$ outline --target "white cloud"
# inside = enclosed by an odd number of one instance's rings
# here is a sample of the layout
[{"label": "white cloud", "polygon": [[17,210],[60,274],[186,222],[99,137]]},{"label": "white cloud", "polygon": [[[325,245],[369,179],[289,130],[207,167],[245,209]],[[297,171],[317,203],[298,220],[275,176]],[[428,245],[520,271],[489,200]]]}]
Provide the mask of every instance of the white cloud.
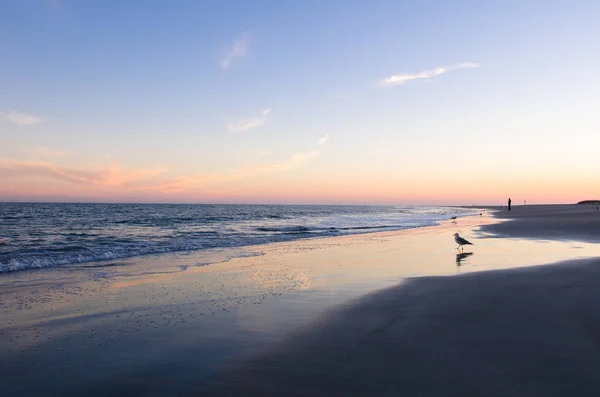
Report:
[{"label": "white cloud", "polygon": [[259,116],[248,119],[242,120],[237,122],[229,123],[227,127],[230,132],[240,132],[244,131],[264,125],[266,123],[268,115],[271,111],[271,109],[264,109]]},{"label": "white cloud", "polygon": [[234,41],[231,47],[227,51],[225,55],[219,63],[222,69],[225,70],[229,69],[232,65],[233,61],[244,57],[248,53],[249,49],[249,35],[246,33],[244,33]]},{"label": "white cloud", "polygon": [[45,120],[41,118],[35,116],[20,112],[16,111],[10,111],[6,112],[0,112],[0,116],[7,121],[11,122],[15,124],[23,126],[24,125],[29,125],[38,124],[44,122]]},{"label": "white cloud", "polygon": [[481,66],[475,63],[465,62],[448,67],[439,67],[435,69],[431,70],[427,70],[416,73],[412,73],[398,74],[390,76],[381,82],[384,85],[394,85],[403,84],[411,80],[422,79],[426,79],[431,78],[436,76],[453,70],[465,68],[473,68]]},{"label": "white cloud", "polygon": [[328,134],[326,134],[326,135],[319,139],[318,142],[319,145],[323,145],[330,139],[330,135]]}]

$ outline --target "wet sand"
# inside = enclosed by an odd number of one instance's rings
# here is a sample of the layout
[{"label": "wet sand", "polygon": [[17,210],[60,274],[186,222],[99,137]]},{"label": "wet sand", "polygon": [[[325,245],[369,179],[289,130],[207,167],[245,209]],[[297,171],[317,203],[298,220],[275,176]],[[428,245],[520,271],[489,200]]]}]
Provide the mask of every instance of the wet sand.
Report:
[{"label": "wet sand", "polygon": [[279,346],[242,364],[223,379],[227,384],[214,395],[308,396],[597,396],[600,392],[600,308],[600,260],[585,260],[550,266],[475,273],[458,277],[427,277],[413,279],[401,286],[381,291],[363,298],[346,307],[330,312],[309,329],[291,337]]},{"label": "wet sand", "polygon": [[[598,390],[591,373],[599,368],[595,360],[600,325],[594,318],[598,312],[595,285],[600,279],[594,257],[600,257],[599,244],[577,241],[575,235],[555,241],[489,236],[497,220],[486,215],[445,223],[436,227],[257,246],[235,252],[225,251],[156,256],[101,264],[86,264],[69,268],[16,273],[0,276],[0,374],[4,395],[372,395],[456,395],[460,393],[494,395],[564,395],[567,385],[581,394]],[[476,244],[463,255],[458,255],[451,235],[456,231]],[[577,259],[561,265],[500,270]],[[580,210],[560,207],[561,212]]]},{"label": "wet sand", "polygon": [[575,240],[592,242],[596,243],[600,242],[600,212],[597,205],[585,205],[522,205],[513,206],[510,212],[507,208],[491,207],[490,210],[495,211],[497,218],[511,220],[511,222],[503,222],[484,227],[483,230],[502,236],[557,240]]}]

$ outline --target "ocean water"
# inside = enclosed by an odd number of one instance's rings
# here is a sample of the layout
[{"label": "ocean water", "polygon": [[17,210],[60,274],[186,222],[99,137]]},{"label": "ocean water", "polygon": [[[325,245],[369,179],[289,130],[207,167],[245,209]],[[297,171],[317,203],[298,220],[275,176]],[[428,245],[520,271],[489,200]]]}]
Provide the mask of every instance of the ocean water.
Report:
[{"label": "ocean water", "polygon": [[216,248],[235,247],[300,239],[403,229],[434,225],[439,221],[472,214],[473,210],[464,208],[397,206],[330,206],[308,205],[199,205],[137,204],[82,204],[0,203],[0,273],[27,269],[66,266],[77,263],[111,260],[146,255]]}]

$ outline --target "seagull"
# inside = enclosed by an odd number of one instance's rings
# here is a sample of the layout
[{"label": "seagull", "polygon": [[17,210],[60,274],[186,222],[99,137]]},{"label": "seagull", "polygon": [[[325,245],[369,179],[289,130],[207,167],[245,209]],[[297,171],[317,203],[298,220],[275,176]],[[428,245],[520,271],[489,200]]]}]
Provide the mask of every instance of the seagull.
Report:
[{"label": "seagull", "polygon": [[458,246],[456,249],[463,248],[464,245],[475,245],[473,244],[467,240],[461,237],[460,237],[458,233],[453,234],[455,242],[459,245]]}]

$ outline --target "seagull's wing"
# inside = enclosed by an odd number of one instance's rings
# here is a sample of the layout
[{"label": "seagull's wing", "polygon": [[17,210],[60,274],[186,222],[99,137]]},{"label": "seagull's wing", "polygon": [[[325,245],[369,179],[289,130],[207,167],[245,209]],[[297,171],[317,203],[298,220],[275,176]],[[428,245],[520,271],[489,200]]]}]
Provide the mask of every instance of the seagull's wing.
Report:
[{"label": "seagull's wing", "polygon": [[461,237],[457,237],[457,242],[462,245],[475,245],[473,244],[467,240]]}]

